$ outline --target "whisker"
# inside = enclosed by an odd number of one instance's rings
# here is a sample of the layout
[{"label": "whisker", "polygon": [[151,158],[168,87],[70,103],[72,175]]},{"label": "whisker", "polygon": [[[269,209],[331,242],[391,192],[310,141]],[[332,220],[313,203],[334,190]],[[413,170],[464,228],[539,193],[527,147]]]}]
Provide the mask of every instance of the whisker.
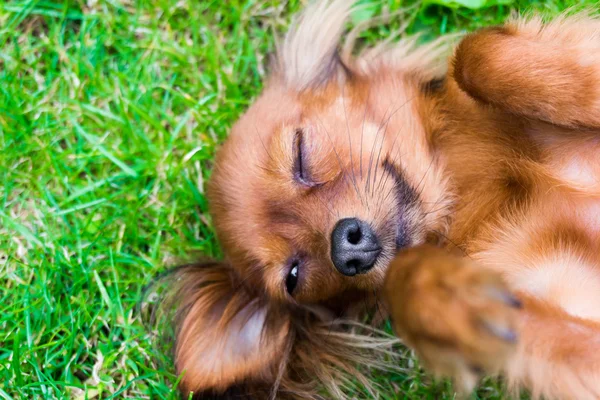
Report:
[{"label": "whisker", "polygon": [[[370,158],[369,165],[369,170],[366,184],[366,188],[370,187],[369,186],[373,157],[378,135],[382,127],[385,125],[387,131],[387,127],[392,117],[415,98],[416,98],[416,95],[407,100],[392,112],[386,120],[382,122],[382,123],[378,129],[373,146]],[[387,110],[386,113],[387,115]],[[384,116],[385,118],[385,113]]]},{"label": "whisker", "polygon": [[[400,135],[400,134],[403,130],[404,126],[403,124],[398,130],[396,134],[390,150],[390,154],[391,153],[395,151],[395,147],[397,140]],[[387,174],[384,182],[380,180],[380,184],[377,189],[378,192],[381,188],[382,184],[381,182],[383,182],[383,185],[387,184],[390,174]],[[401,158],[402,157],[398,157],[399,161]]]},{"label": "whisker", "polygon": [[[375,136],[373,145],[370,153],[369,160],[369,165],[367,174],[367,178],[365,184],[365,190],[368,195],[369,182],[370,184],[371,171],[373,159],[375,148],[381,129],[386,122],[382,121],[378,128]],[[384,119],[387,114],[387,111],[391,108],[392,104],[390,106],[384,115]]]},{"label": "whisker", "polygon": [[448,237],[448,236],[441,232],[437,230],[433,230],[433,232],[441,236],[454,246],[457,249],[462,252],[463,256],[467,257],[472,260],[472,257],[462,248]]},{"label": "whisker", "polygon": [[362,181],[363,177],[362,167],[363,153],[363,148],[364,128],[365,124],[368,105],[370,94],[370,85],[367,94],[367,98],[365,103],[365,107],[363,117],[362,127],[361,131],[360,150],[360,161],[359,159],[360,167],[360,178]]},{"label": "whisker", "polygon": [[339,213],[334,213],[331,208],[331,204],[328,202],[323,201],[323,199],[316,193],[315,192],[315,196],[320,203],[324,206],[331,215],[332,217],[336,218],[336,214],[338,218],[339,220]]},{"label": "whisker", "polygon": [[262,136],[257,128],[255,124],[254,123],[254,128],[256,133],[258,136],[263,148],[267,154],[269,158],[273,161],[274,161],[274,159],[268,150],[263,140]]},{"label": "whisker", "polygon": [[264,165],[257,165],[257,169],[258,168],[270,174],[275,174],[279,171],[277,171],[271,168]]},{"label": "whisker", "polygon": [[332,140],[328,130],[327,129],[323,123],[323,121],[317,116],[318,119],[321,126],[322,126],[326,133],[335,155],[339,166],[341,170],[344,180],[347,181],[347,174],[346,170],[338,153]]},{"label": "whisker", "polygon": [[336,322],[342,318],[345,315],[349,308],[350,304],[351,303],[347,303],[347,305],[337,313],[335,318],[333,318],[329,326],[328,336],[330,334]]},{"label": "whisker", "polygon": [[[440,211],[445,209],[449,209],[450,206],[448,205],[449,204],[445,205],[436,209],[428,211],[427,212],[423,214],[425,216],[436,213]],[[440,203],[441,201],[441,200],[437,202],[435,203]]]},{"label": "whisker", "polygon": [[368,297],[369,293],[367,292],[366,291],[362,297],[363,305],[364,306],[367,317],[367,321],[369,321],[372,319],[372,315],[370,314],[371,310],[371,307],[369,306]]},{"label": "whisker", "polygon": [[388,129],[388,125],[387,123],[383,133],[381,142],[378,153],[377,159],[375,163],[375,167],[374,174],[372,192],[373,194],[375,190],[375,186],[377,179],[377,172],[379,165],[382,150],[384,146],[384,143],[386,135]]},{"label": "whisker", "polygon": [[[382,141],[382,145],[379,152],[376,164],[375,165],[375,169],[373,185],[373,190],[375,190],[375,183],[377,179],[377,170],[379,166],[379,162],[381,153],[381,149],[383,148],[383,140],[385,139],[385,135],[387,132],[387,128],[389,124],[389,120],[390,120],[392,116],[402,109],[405,106],[411,102],[416,98],[416,95],[414,95],[404,103],[396,110],[394,112],[390,117],[386,123],[386,127],[384,133]],[[403,124],[402,127],[404,126]]]},{"label": "whisker", "polygon": [[[418,196],[416,197],[420,198],[425,187],[424,180],[425,178],[428,174],[435,160],[435,159],[433,156],[432,159],[427,169],[423,175],[417,186],[416,190],[418,191]],[[423,183],[423,187],[420,189],[418,188],[420,188],[422,183]]]},{"label": "whisker", "polygon": [[[381,197],[379,201],[378,202],[377,207],[380,207],[380,205],[386,202],[391,194],[395,192],[397,187],[396,184],[395,184],[390,187],[390,188],[385,196]],[[398,154],[399,148],[397,151],[396,149],[397,158],[400,159],[402,158],[402,155]],[[386,178],[386,182],[387,184],[387,180],[391,174],[387,174]]]},{"label": "whisker", "polygon": [[[380,308],[379,296],[376,290],[373,290],[373,293],[375,300],[377,308],[378,313],[379,312],[382,323],[386,319],[384,315],[381,313]],[[390,314],[389,310],[386,308],[384,303],[382,301],[381,306],[381,308],[383,308],[386,314],[389,316]]]},{"label": "whisker", "polygon": [[352,144],[346,107],[345,100],[345,90],[346,89],[342,88],[342,99],[344,114],[349,145],[350,164],[352,173],[352,182],[355,189],[356,193],[360,200],[363,205],[365,205],[356,183],[356,178],[354,169],[352,149]]},{"label": "whisker", "polygon": [[380,202],[383,203],[387,202],[387,201],[392,194],[397,190],[396,185],[392,185],[388,191],[388,192],[385,196],[381,198]]},{"label": "whisker", "polygon": [[252,268],[249,274],[239,281],[237,285],[235,286],[234,291],[236,292],[245,285],[246,281],[247,282],[256,275],[261,273],[261,269],[259,268]]}]

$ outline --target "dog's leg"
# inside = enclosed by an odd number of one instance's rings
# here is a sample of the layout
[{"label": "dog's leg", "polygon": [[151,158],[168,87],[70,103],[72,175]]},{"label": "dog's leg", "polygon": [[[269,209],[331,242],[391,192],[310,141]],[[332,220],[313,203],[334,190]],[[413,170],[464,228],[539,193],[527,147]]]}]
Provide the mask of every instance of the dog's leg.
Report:
[{"label": "dog's leg", "polygon": [[566,399],[589,400],[600,399],[600,324],[569,315],[564,310],[536,297],[518,293],[519,297],[523,302],[520,325],[520,334],[517,351],[510,361],[505,372],[511,387],[515,390],[523,386],[530,391],[534,399]]},{"label": "dog's leg", "polygon": [[483,268],[469,259],[452,256],[442,249],[428,246],[424,246],[406,250],[398,255],[391,265],[386,280],[384,296],[391,315],[395,331],[410,346],[414,348],[423,363],[436,375],[452,377],[458,389],[469,392],[475,385],[480,374],[498,372],[504,368],[517,340],[517,321],[520,302],[509,293],[499,274]]},{"label": "dog's leg", "polygon": [[480,264],[501,274],[509,286],[523,304],[520,314],[519,339],[516,352],[507,365],[506,375],[513,388],[524,387],[531,391],[534,398],[555,399],[600,399],[600,246],[597,234],[590,224],[596,217],[595,213],[585,214],[586,207],[572,203],[562,212],[558,200],[545,198],[552,205],[547,208],[534,207],[530,212],[519,217],[520,224],[508,224],[497,230],[493,241],[484,246],[484,250],[474,252],[472,256]]},{"label": "dog's leg", "polygon": [[[468,258],[455,257],[440,249],[424,246],[400,253],[391,265],[386,280],[385,297],[396,333],[414,349],[428,368],[437,375],[452,377],[460,389],[470,391],[476,383],[479,374],[500,372],[507,377],[510,387],[515,391],[525,387],[537,399],[600,399],[600,323],[571,315],[558,303],[559,299],[533,295],[521,285],[514,284],[515,280],[534,286],[541,285],[532,274],[517,276],[513,274],[508,281],[511,287],[519,287],[515,297],[509,293],[501,276],[502,268],[486,267]],[[571,278],[552,283],[564,289],[578,281]],[[539,265],[540,278],[556,276]],[[578,289],[585,295],[588,288],[579,283]],[[577,305],[571,295],[571,309]]]},{"label": "dog's leg", "polygon": [[540,18],[516,19],[501,27],[484,29],[466,37],[457,48],[454,58],[452,75],[461,89],[480,102],[493,106],[519,116],[568,127],[600,128],[600,19],[584,15],[572,17],[562,17],[544,25]]}]

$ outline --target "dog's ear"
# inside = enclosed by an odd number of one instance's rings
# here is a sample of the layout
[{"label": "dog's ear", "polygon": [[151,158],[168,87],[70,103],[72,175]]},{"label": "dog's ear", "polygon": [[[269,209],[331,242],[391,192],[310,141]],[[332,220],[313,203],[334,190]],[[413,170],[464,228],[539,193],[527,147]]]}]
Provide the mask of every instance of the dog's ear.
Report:
[{"label": "dog's ear", "polygon": [[[385,336],[378,337],[381,333],[365,325],[340,319],[337,314],[316,306],[297,306],[289,308],[272,300],[262,299],[259,294],[252,294],[243,284],[231,266],[223,263],[210,262],[179,267],[157,278],[167,290],[156,307],[149,307],[152,325],[157,326],[159,331],[170,331],[164,322],[170,321],[175,329],[174,357],[177,374],[181,377],[179,387],[186,399],[192,394],[194,400],[253,400],[303,398],[323,398],[323,393],[329,393],[331,397],[342,398],[346,389],[374,397],[374,383],[361,372],[362,367],[391,370],[398,364],[391,349],[398,339]],[[176,313],[173,319],[171,312],[174,308]]]},{"label": "dog's ear", "polygon": [[325,0],[321,1],[315,1],[302,12],[293,23],[284,40],[278,47],[274,68],[274,77],[276,81],[294,90],[301,91],[311,89],[317,89],[336,79],[343,79],[349,75],[350,71],[339,56],[338,47],[340,39],[354,2],[347,0]]},{"label": "dog's ear", "polygon": [[229,393],[243,387],[252,387],[254,391],[273,386],[284,365],[289,348],[290,316],[284,308],[249,293],[241,283],[230,266],[222,263],[210,263],[181,267],[173,274],[175,285],[170,291],[170,297],[175,301],[177,309],[174,356],[177,373],[182,375],[180,386],[185,395],[194,392],[194,398],[227,398]]}]

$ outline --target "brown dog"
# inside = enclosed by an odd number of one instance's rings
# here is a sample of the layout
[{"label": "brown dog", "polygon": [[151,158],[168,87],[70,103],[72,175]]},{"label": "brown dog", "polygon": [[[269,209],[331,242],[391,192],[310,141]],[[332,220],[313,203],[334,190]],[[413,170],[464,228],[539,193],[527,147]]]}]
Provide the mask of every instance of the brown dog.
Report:
[{"label": "brown dog", "polygon": [[[298,20],[278,50],[277,62],[262,94],[237,123],[218,155],[209,189],[213,221],[226,256],[226,262],[180,268],[173,296],[179,304],[175,360],[184,392],[193,391],[200,398],[319,398],[317,388],[324,384],[332,396],[342,397],[339,382],[343,369],[353,374],[356,361],[364,362],[365,338],[340,329],[336,317],[353,318],[372,306],[385,284],[384,297],[398,332],[435,373],[452,376],[463,388],[472,388],[480,371],[505,373],[513,387],[525,386],[537,396],[571,399],[600,398],[600,31],[600,21],[586,16],[561,18],[544,25],[537,19],[516,19],[499,28],[481,30],[463,39],[446,69],[445,39],[419,48],[412,39],[368,49],[356,56],[336,51],[352,2],[338,0],[314,3]],[[441,243],[460,248],[466,256],[458,257],[426,243]]]}]

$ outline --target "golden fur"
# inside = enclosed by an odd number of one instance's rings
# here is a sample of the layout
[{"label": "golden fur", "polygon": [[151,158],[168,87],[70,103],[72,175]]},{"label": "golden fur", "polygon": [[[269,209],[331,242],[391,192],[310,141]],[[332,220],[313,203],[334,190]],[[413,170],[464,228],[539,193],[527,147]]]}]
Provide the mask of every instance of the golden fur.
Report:
[{"label": "golden fur", "polygon": [[[453,377],[458,386],[470,391],[481,373],[504,373],[513,389],[526,388],[537,397],[568,399],[600,398],[600,33],[600,20],[590,16],[563,17],[545,24],[538,18],[515,18],[501,27],[485,29],[464,37],[447,63],[444,56],[449,42],[446,38],[419,48],[412,38],[341,56],[336,52],[353,2],[337,0],[316,2],[300,16],[278,50],[277,62],[263,92],[236,124],[218,154],[208,192],[214,225],[226,256],[225,262],[184,267],[176,272],[171,298],[178,308],[175,361],[183,392],[194,392],[198,398],[320,398],[318,388],[324,385],[330,396],[343,398],[344,370],[364,380],[355,363],[380,365],[392,341],[363,335],[337,318],[357,318],[383,295],[398,334],[419,354],[432,372]],[[368,222],[378,234],[382,251],[373,268],[366,274],[345,277],[331,262],[331,232],[338,221],[349,216]],[[285,290],[291,267],[298,268],[297,285]],[[446,252],[430,244],[446,245]]]}]

